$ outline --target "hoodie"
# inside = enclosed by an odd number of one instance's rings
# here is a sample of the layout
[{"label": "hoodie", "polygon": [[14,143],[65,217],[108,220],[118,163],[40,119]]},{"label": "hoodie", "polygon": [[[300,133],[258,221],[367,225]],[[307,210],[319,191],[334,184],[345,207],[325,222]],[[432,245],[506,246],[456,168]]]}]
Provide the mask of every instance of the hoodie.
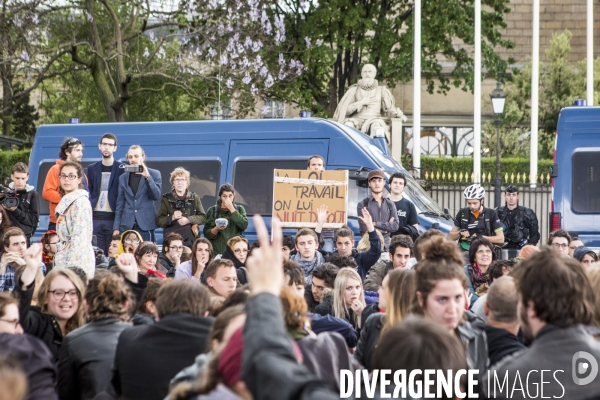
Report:
[{"label": "hoodie", "polygon": [[[19,204],[14,211],[6,210],[12,225],[21,228],[27,237],[32,237],[37,228],[39,220],[39,196],[32,185],[27,184],[25,189],[15,191],[18,194]],[[12,181],[9,185],[10,189],[14,190],[14,184]]]}]

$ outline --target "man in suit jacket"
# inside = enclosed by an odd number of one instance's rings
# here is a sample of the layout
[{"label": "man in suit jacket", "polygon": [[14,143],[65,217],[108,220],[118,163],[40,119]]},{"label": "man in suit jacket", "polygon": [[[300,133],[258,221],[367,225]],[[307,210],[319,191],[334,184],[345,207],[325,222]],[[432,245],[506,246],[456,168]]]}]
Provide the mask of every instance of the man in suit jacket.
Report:
[{"label": "man in suit jacket", "polygon": [[160,172],[158,170],[147,168],[145,164],[146,156],[140,145],[132,145],[129,149],[127,156],[130,165],[137,165],[142,166],[142,172],[134,173],[124,172],[119,179],[119,185],[114,224],[113,225],[113,235],[116,235],[126,230],[135,230],[139,232],[144,241],[155,241],[154,235],[154,231],[157,227],[155,222],[156,212],[154,201],[161,199],[162,193],[161,188],[162,184]]},{"label": "man in suit jacket", "polygon": [[194,363],[196,356],[206,352],[213,318],[207,317],[209,305],[209,291],[199,281],[185,279],[166,283],[159,289],[155,304],[159,320],[155,324],[135,326],[124,330],[119,337],[113,369],[112,385],[108,390],[113,397],[131,400],[163,400],[168,393],[170,380],[182,369]]},{"label": "man in suit jacket", "polygon": [[120,176],[124,173],[124,165],[122,162],[115,160],[113,155],[117,149],[117,137],[111,133],[105,133],[100,139],[99,148],[102,155],[102,160],[88,166],[87,173],[89,182],[90,200],[93,210],[93,233],[97,239],[97,245],[107,255],[112,238],[114,221],[118,195],[119,181]]}]

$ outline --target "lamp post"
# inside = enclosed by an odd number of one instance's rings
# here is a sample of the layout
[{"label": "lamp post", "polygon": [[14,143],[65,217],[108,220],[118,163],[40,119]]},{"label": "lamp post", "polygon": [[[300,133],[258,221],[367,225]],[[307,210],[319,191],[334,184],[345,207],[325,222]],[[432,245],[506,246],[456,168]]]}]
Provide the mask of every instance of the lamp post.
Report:
[{"label": "lamp post", "polygon": [[500,160],[500,130],[501,120],[506,100],[506,96],[501,87],[501,83],[497,81],[497,86],[490,95],[491,101],[492,101],[493,111],[496,116],[496,126],[497,130],[496,147],[496,162],[495,185],[494,193],[495,203],[495,207],[499,207],[501,202],[501,183]]}]

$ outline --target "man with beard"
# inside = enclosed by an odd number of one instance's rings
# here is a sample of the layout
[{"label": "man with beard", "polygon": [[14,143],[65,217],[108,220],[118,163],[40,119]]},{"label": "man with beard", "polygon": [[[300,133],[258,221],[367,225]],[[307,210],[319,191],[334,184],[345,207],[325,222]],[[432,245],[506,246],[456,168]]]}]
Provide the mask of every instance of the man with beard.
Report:
[{"label": "man with beard", "polygon": [[101,138],[98,147],[102,155],[102,160],[90,165],[87,170],[88,174],[90,194],[90,198],[93,211],[93,233],[97,239],[97,246],[104,251],[104,254],[108,254],[108,249],[112,239],[115,214],[118,192],[119,178],[124,172],[124,164],[115,160],[113,156],[117,148],[117,139],[115,135],[111,133],[105,133]]},{"label": "man with beard", "polygon": [[[483,388],[487,391],[488,398],[535,398],[541,392],[545,398],[585,399],[600,398],[600,374],[598,374],[598,363],[600,359],[600,344],[586,331],[585,326],[591,324],[594,318],[594,291],[581,265],[571,258],[563,257],[554,249],[547,249],[533,255],[521,262],[513,272],[519,299],[519,314],[523,335],[526,341],[531,343],[530,347],[505,358],[497,364],[483,377],[490,382],[484,382]],[[497,384],[508,383],[502,390]]]},{"label": "man with beard", "polygon": [[338,105],[334,115],[334,120],[360,130],[365,133],[373,135],[378,130],[382,130],[389,137],[389,126],[384,117],[392,117],[401,118],[406,122],[406,118],[400,109],[395,107],[395,101],[392,94],[386,86],[379,86],[378,82],[375,78],[377,71],[375,66],[371,64],[367,64],[362,67],[361,78],[356,85],[350,86]]},{"label": "man with beard", "polygon": [[[382,170],[371,170],[368,175],[368,184],[371,190],[371,196],[367,197],[357,204],[357,215],[363,216],[362,208],[367,208],[368,212],[371,216],[374,227],[382,233],[385,243],[385,249],[389,249],[390,237],[390,233],[398,230],[399,222],[395,204],[388,198],[383,196],[383,191],[385,184],[385,176]],[[369,231],[364,221],[359,218],[359,226],[361,235]]]}]

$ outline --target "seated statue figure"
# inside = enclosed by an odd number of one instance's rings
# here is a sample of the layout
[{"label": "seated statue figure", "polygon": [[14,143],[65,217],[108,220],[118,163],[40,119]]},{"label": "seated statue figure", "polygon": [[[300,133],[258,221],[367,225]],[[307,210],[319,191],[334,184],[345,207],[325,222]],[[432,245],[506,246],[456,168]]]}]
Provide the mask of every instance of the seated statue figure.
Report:
[{"label": "seated statue figure", "polygon": [[368,135],[372,136],[379,131],[384,132],[389,143],[390,133],[390,118],[400,118],[406,122],[406,118],[400,109],[395,107],[395,101],[393,96],[389,89],[385,86],[379,86],[378,82],[375,78],[377,70],[375,66],[371,64],[367,64],[362,67],[361,78],[357,84],[350,86],[337,106],[333,119],[336,121],[355,128]]}]

